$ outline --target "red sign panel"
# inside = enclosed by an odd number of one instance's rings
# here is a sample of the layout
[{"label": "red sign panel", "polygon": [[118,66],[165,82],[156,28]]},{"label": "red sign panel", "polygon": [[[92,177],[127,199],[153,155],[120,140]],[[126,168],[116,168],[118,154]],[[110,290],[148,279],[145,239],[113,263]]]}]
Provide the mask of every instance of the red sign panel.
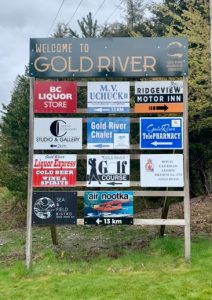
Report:
[{"label": "red sign panel", "polygon": [[33,158],[33,187],[68,187],[76,185],[76,155],[70,154],[61,155],[55,154],[35,154]]},{"label": "red sign panel", "polygon": [[35,81],[34,86],[34,112],[37,113],[75,113],[77,109],[77,82],[63,81],[54,82],[52,81]]}]

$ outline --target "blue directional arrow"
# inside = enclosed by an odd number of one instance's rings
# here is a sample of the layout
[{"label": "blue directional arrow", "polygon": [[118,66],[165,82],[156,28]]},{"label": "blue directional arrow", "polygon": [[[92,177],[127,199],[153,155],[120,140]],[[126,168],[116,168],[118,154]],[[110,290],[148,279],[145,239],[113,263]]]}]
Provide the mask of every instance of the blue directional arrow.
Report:
[{"label": "blue directional arrow", "polygon": [[94,145],[94,147],[101,148],[111,147],[109,146],[111,145],[103,144],[98,144]]}]

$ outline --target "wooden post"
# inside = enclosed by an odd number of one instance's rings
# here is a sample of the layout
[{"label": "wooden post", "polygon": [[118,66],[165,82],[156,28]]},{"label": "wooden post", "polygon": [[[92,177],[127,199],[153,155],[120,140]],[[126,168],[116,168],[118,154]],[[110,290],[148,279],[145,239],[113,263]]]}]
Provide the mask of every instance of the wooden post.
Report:
[{"label": "wooden post", "polygon": [[58,245],[58,238],[57,234],[56,225],[51,225],[50,228],[52,241],[53,245]]},{"label": "wooden post", "polygon": [[183,134],[184,144],[184,148],[183,152],[184,156],[184,189],[185,193],[184,200],[184,211],[185,227],[184,231],[185,241],[185,261],[189,263],[191,256],[191,244],[190,223],[190,193],[189,188],[190,190],[189,181],[189,149],[188,128],[188,88],[187,77],[183,77],[183,82],[184,104],[184,123],[183,128],[184,126]]},{"label": "wooden post", "polygon": [[33,126],[34,128],[33,119],[33,90],[34,78],[30,78],[30,89],[29,110],[29,145],[28,172],[28,187],[27,208],[27,219],[26,246],[26,265],[28,269],[31,267],[32,263],[32,174],[33,154]]}]

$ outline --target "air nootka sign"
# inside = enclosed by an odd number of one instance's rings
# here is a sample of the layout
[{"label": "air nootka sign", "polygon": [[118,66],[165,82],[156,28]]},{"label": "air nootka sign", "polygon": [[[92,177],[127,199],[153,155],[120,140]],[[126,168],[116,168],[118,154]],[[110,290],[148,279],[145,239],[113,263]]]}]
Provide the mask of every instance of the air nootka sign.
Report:
[{"label": "air nootka sign", "polygon": [[109,155],[87,155],[87,187],[108,187],[112,186],[117,187],[129,186],[130,182],[129,180],[130,166],[130,155],[113,155],[107,154]]},{"label": "air nootka sign", "polygon": [[77,192],[66,192],[62,191],[58,192],[54,192],[50,191],[46,192],[43,191],[33,192],[32,207],[32,224],[39,224],[45,225],[54,224],[58,225],[67,224],[76,224],[77,218]]},{"label": "air nootka sign", "polygon": [[90,191],[84,193],[84,224],[109,225],[116,225],[129,224],[133,224],[133,191]]},{"label": "air nootka sign", "polygon": [[71,149],[82,149],[82,118],[34,118],[34,149],[39,150],[49,149],[54,150],[54,149],[58,150]]},{"label": "air nootka sign", "polygon": [[153,77],[162,76],[186,76],[188,67],[188,44],[186,38],[180,37],[168,37],[164,38],[73,38],[30,38],[30,68],[29,72],[30,76],[40,78],[67,77],[71,78],[80,77],[134,77],[149,76]]}]

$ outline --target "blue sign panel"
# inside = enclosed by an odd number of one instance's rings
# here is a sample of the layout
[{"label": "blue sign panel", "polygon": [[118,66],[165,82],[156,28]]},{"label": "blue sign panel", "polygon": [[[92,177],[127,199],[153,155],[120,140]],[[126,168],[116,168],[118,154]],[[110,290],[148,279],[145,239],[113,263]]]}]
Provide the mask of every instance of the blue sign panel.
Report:
[{"label": "blue sign panel", "polygon": [[102,192],[96,191],[90,191],[84,193],[84,224],[109,225],[116,225],[129,224],[133,224],[133,191],[100,191]]},{"label": "blue sign panel", "polygon": [[130,143],[129,144],[130,126],[130,118],[88,118],[87,123],[87,148],[90,149],[129,149]]},{"label": "blue sign panel", "polygon": [[140,149],[183,149],[183,117],[177,117],[155,118],[147,118],[143,117],[145,118],[140,118]]}]

